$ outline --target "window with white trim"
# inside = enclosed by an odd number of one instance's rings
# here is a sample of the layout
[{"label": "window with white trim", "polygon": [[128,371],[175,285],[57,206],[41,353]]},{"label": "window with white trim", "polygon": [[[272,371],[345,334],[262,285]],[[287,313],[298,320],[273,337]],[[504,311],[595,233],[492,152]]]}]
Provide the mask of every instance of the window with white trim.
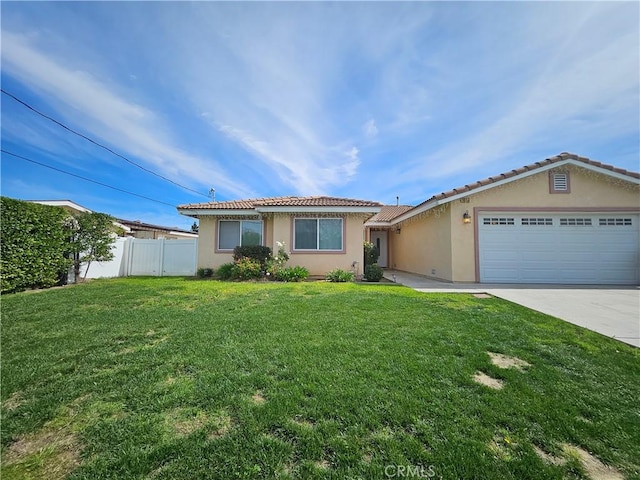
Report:
[{"label": "window with white trim", "polygon": [[218,250],[232,250],[237,246],[245,246],[262,245],[263,222],[259,220],[220,220],[218,231]]},{"label": "window with white trim", "polygon": [[343,250],[343,218],[296,218],[294,221],[294,250],[329,251],[339,251]]}]

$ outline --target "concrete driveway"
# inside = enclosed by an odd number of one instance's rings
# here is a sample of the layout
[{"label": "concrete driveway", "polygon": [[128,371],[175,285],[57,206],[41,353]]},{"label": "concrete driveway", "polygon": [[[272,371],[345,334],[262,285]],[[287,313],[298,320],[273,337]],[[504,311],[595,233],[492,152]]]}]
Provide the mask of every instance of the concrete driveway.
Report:
[{"label": "concrete driveway", "polygon": [[486,293],[561,319],[640,348],[640,289],[636,287],[575,286],[467,284],[455,284],[435,281],[424,277],[403,272],[389,270],[385,272],[385,278],[399,283],[422,292],[459,293]]}]

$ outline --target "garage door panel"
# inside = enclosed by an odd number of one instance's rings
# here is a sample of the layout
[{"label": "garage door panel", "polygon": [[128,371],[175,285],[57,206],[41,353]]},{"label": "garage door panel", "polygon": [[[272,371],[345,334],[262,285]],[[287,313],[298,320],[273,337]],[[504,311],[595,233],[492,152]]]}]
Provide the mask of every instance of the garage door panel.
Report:
[{"label": "garage door panel", "polygon": [[[515,215],[511,213],[493,214],[489,216],[480,215],[478,227],[480,282],[533,283],[616,284],[637,284],[640,280],[639,264],[640,254],[639,215],[570,214],[566,213]],[[512,225],[491,224],[486,217],[496,220],[512,219]]]}]

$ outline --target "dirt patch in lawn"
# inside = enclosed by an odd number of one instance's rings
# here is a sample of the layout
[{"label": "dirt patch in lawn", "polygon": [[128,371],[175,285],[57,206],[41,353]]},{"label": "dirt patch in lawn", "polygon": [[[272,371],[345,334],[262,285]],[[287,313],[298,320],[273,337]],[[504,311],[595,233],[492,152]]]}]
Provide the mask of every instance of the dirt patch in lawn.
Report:
[{"label": "dirt patch in lawn", "polygon": [[208,415],[204,412],[198,409],[192,408],[177,408],[164,414],[166,424],[176,436],[181,437],[187,436],[194,432],[207,426],[210,420]]},{"label": "dirt patch in lawn", "polygon": [[489,294],[485,293],[476,293],[472,295],[476,298],[484,299],[493,298],[493,296]]},{"label": "dirt patch in lawn", "polygon": [[605,464],[585,450],[574,445],[564,444],[562,446],[564,452],[571,457],[577,458],[585,471],[590,478],[596,480],[624,480],[624,475],[614,467]]},{"label": "dirt patch in lawn", "polygon": [[85,395],[76,399],[69,405],[61,408],[58,416],[44,425],[40,430],[18,436],[16,440],[8,446],[2,458],[2,474],[8,478],[45,478],[49,480],[56,480],[65,478],[80,465],[82,445],[74,433],[82,419],[78,417],[81,406],[91,395]]},{"label": "dirt patch in lawn", "polygon": [[292,424],[299,427],[308,430],[314,429],[315,423],[308,420],[304,418],[297,416],[290,420]]},{"label": "dirt patch in lawn", "polygon": [[478,371],[474,374],[473,379],[476,382],[487,387],[498,390],[502,389],[504,385],[502,381],[489,376],[483,372]]},{"label": "dirt patch in lawn", "polygon": [[261,391],[256,391],[252,396],[251,398],[253,403],[257,405],[261,405],[265,403],[266,403],[266,399],[263,395]]},{"label": "dirt patch in lawn", "polygon": [[500,368],[506,369],[510,368],[514,368],[524,373],[525,368],[532,366],[529,363],[516,357],[511,357],[503,354],[491,352],[487,352],[491,360],[492,364]]},{"label": "dirt patch in lawn", "polygon": [[22,393],[19,391],[13,393],[10,397],[5,400],[2,405],[7,411],[12,411],[16,409],[22,405],[27,401],[22,398]]},{"label": "dirt patch in lawn", "polygon": [[573,458],[577,460],[589,477],[594,480],[624,480],[624,476],[617,468],[605,464],[585,450],[574,445],[568,444],[561,444],[563,457],[558,457],[546,452],[537,446],[533,446],[534,451],[541,459],[547,463],[558,466],[566,465],[568,458]]},{"label": "dirt patch in lawn", "polygon": [[80,448],[79,443],[75,435],[63,428],[51,429],[46,427],[40,431],[22,436],[8,447],[6,456],[3,460],[3,474],[10,478],[15,474],[15,478],[46,478],[50,480],[64,479],[75,469],[80,465]]},{"label": "dirt patch in lawn", "polygon": [[546,452],[534,444],[533,448],[536,454],[546,463],[558,466],[564,465],[566,463],[566,459],[558,457]]},{"label": "dirt patch in lawn", "polygon": [[213,418],[210,427],[211,431],[209,433],[207,437],[210,440],[214,440],[220,438],[224,436],[230,431],[233,426],[233,420],[228,413],[223,411],[220,414]]},{"label": "dirt patch in lawn", "polygon": [[314,465],[316,469],[323,470],[328,470],[331,466],[331,465],[328,461],[323,459],[324,460],[314,462]]}]

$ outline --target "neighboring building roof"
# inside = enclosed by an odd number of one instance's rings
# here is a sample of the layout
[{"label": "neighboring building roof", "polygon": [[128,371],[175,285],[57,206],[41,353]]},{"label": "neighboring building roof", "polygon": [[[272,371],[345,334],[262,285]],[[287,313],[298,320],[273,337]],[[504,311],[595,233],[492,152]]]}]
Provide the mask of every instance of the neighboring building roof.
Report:
[{"label": "neighboring building roof", "polygon": [[181,205],[177,207],[180,213],[191,216],[204,215],[213,215],[227,213],[251,213],[282,212],[321,211],[334,212],[364,212],[377,213],[382,206],[380,203],[371,201],[323,196],[298,197],[294,196],[275,197],[200,203]]},{"label": "neighboring building roof", "polygon": [[387,225],[394,224],[437,206],[468,195],[500,185],[566,164],[572,164],[629,181],[640,185],[640,173],[619,168],[570,153],[564,152],[558,155],[503,173],[435,195],[409,210],[400,213],[386,221]]},{"label": "neighboring building roof", "polygon": [[130,230],[160,231],[173,234],[179,235],[183,235],[197,238],[198,234],[189,230],[181,229],[177,227],[170,227],[144,223],[138,220],[133,221],[129,220],[121,219],[116,219],[116,221]]},{"label": "neighboring building roof", "polygon": [[82,213],[87,213],[92,211],[72,201],[68,200],[28,200],[28,202],[41,204],[45,205],[62,207],[68,210],[74,211]]}]

